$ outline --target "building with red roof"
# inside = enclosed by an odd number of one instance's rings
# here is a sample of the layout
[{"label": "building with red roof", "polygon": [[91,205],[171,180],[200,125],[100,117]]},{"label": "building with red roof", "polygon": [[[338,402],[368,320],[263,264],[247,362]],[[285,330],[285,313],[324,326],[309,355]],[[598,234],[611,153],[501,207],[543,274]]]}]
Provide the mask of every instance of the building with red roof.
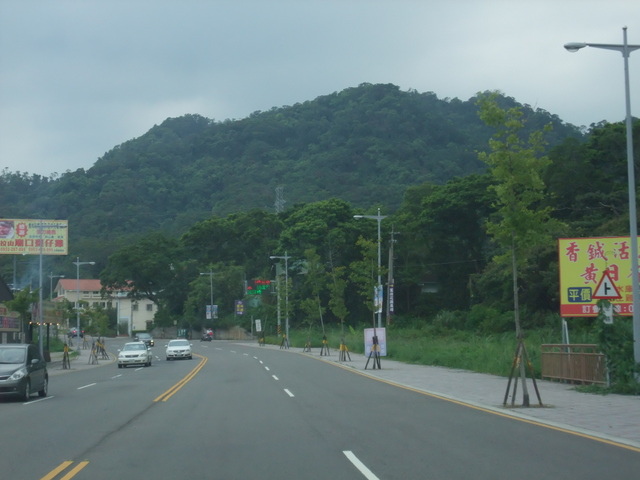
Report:
[{"label": "building with red roof", "polygon": [[[61,301],[65,299],[72,303],[79,301],[87,304],[91,307],[97,305],[107,308],[115,308],[117,312],[118,333],[133,336],[134,332],[151,330],[157,308],[155,303],[148,299],[129,299],[127,291],[115,291],[104,297],[102,295],[102,286],[99,279],[71,279],[59,278],[54,291],[54,301]],[[70,328],[76,324],[72,318]]]}]

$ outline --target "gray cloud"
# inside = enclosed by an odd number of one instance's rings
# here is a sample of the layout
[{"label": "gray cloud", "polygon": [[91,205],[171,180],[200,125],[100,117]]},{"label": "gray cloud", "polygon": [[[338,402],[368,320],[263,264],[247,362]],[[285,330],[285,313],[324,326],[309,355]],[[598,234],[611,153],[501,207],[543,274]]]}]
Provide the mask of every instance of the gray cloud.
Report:
[{"label": "gray cloud", "polygon": [[[363,83],[394,83],[404,89],[435,92],[439,97],[467,99],[482,90],[499,89],[521,102],[544,109],[575,125],[588,125],[602,120],[619,121],[624,118],[623,66],[620,55],[591,48],[572,56],[561,47],[568,41],[622,43],[622,27],[628,23],[630,43],[640,44],[640,3],[623,0],[454,0],[235,0],[126,0],[0,1],[0,165],[14,171],[43,174],[89,167],[110,148],[140,135],[166,118],[194,112],[217,120],[241,118],[253,112],[304,101]],[[631,56],[632,111],[640,117],[640,93],[632,87],[640,83],[640,53]]]}]

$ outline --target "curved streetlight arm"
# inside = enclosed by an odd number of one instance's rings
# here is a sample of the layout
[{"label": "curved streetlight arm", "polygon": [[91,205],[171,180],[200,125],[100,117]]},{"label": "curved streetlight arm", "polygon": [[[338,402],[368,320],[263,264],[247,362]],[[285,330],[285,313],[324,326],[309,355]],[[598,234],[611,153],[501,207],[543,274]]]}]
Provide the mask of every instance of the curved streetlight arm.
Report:
[{"label": "curved streetlight arm", "polygon": [[[619,44],[605,44],[589,43],[571,42],[564,45],[564,48],[570,52],[574,53],[581,49],[585,47],[590,47],[611,50],[620,51],[624,56],[625,49],[625,45]],[[635,50],[640,49],[640,45],[626,45],[626,51],[630,52]]]},{"label": "curved streetlight arm", "polygon": [[631,52],[640,49],[640,45],[629,45],[627,41],[627,27],[623,27],[623,44],[572,43],[565,44],[564,48],[573,53],[586,46],[622,52],[624,67],[625,99],[625,114],[627,154],[627,166],[630,233],[631,253],[632,307],[634,350],[634,357],[635,363],[640,364],[640,283],[639,274],[638,241],[636,198],[635,167],[634,161],[632,131],[632,119],[631,112],[629,70],[628,63]]}]

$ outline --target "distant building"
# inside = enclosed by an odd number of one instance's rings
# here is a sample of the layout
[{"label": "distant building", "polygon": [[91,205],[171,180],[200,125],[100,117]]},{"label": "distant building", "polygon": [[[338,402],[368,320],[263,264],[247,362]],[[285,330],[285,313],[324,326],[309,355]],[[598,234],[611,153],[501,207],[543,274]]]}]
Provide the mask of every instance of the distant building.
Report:
[{"label": "distant building", "polygon": [[65,299],[73,304],[77,301],[89,303],[89,306],[99,305],[105,308],[114,308],[117,312],[119,334],[127,334],[131,336],[133,332],[150,330],[157,308],[155,303],[148,299],[132,299],[127,296],[128,291],[116,291],[107,297],[102,297],[101,291],[102,287],[100,280],[96,279],[59,279],[54,291],[55,295],[54,301]]}]

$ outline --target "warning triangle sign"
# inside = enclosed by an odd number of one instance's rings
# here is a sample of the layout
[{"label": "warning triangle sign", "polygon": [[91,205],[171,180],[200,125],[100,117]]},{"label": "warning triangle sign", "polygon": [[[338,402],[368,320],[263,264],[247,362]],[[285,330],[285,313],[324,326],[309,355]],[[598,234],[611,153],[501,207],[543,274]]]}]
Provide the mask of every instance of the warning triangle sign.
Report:
[{"label": "warning triangle sign", "polygon": [[599,283],[592,297],[594,299],[618,299],[623,298],[611,278],[608,270],[605,270]]}]

